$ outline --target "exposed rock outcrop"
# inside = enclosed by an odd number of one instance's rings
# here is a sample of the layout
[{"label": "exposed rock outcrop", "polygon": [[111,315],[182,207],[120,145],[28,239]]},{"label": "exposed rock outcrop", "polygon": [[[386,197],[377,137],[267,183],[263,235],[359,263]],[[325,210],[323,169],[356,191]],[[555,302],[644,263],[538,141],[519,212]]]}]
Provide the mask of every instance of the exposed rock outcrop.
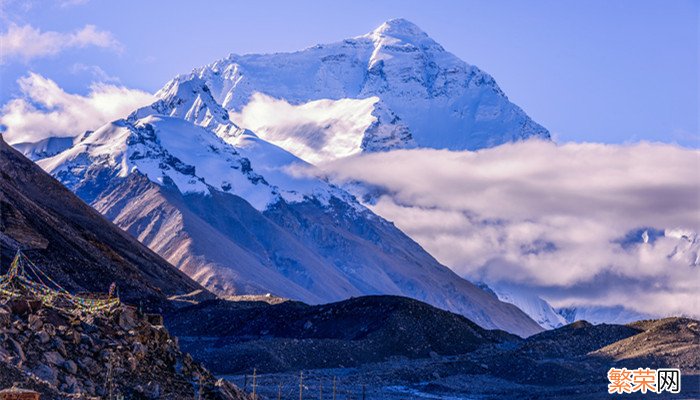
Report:
[{"label": "exposed rock outcrop", "polygon": [[230,383],[216,378],[188,355],[181,351],[177,340],[161,325],[152,325],[148,316],[129,306],[121,306],[106,314],[86,314],[47,307],[35,299],[27,297],[8,301],[0,308],[0,386],[7,387],[16,384],[42,392],[44,399],[83,398],[107,398],[121,394],[126,399],[172,399],[195,398],[201,394],[202,399],[246,399],[245,395]]}]

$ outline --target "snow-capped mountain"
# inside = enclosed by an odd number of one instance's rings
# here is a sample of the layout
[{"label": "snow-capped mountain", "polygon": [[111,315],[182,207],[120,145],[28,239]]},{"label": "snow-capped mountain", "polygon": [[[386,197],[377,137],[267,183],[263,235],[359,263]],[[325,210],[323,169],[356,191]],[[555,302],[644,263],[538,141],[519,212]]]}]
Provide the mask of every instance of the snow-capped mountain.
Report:
[{"label": "snow-capped mountain", "polygon": [[320,179],[295,173],[300,166],[368,151],[380,151],[419,146],[460,149],[485,147],[533,136],[548,138],[548,133],[508,100],[491,77],[447,52],[413,24],[403,20],[391,20],[367,35],[290,54],[232,56],[174,79],[156,94],[158,101],[95,130],[57,144],[27,144],[22,150],[104,215],[207,288],[222,295],[270,293],[315,304],[371,294],[395,294],[414,298],[464,315],[486,328],[499,328],[525,336],[542,329],[518,308],[491,296],[442,265],[388,221],[372,213],[347,192]]},{"label": "snow-capped mountain", "polygon": [[671,259],[682,261],[692,267],[696,267],[700,266],[700,238],[697,233],[689,230],[675,229],[666,229],[664,232],[664,237],[677,240],[677,244],[668,256]]},{"label": "snow-capped mountain", "polygon": [[[652,227],[640,227],[629,232],[617,242],[622,248],[628,251],[635,251],[644,246],[651,246],[662,240],[667,242],[659,251],[667,251],[666,258],[678,262],[679,267],[686,266],[691,269],[700,266],[700,239],[697,233],[691,230],[681,229],[660,229]],[[602,323],[616,323],[623,324],[643,319],[657,318],[665,316],[652,315],[630,309],[621,305],[613,306],[585,305],[576,305],[557,309],[557,312],[565,318],[567,322],[583,319],[595,324]]]},{"label": "snow-capped mountain", "polygon": [[563,317],[567,324],[580,320],[584,320],[594,324],[625,324],[640,320],[653,318],[649,315],[633,311],[621,306],[582,306],[580,307],[569,307],[557,309],[557,313]]},{"label": "snow-capped mountain", "polygon": [[651,319],[655,316],[634,311],[622,306],[597,306],[585,305],[557,308],[553,307],[550,303],[536,294],[533,290],[519,287],[515,285],[504,284],[488,285],[480,282],[479,287],[496,297],[501,301],[515,305],[529,316],[545,329],[554,329],[580,320],[584,320],[593,324],[625,324],[644,319]]},{"label": "snow-capped mountain", "polygon": [[[503,301],[517,306],[544,328],[550,329],[579,320],[585,320],[594,324],[606,323],[611,324],[625,324],[643,319],[665,317],[662,315],[653,315],[631,309],[622,305],[614,305],[610,306],[578,304],[565,307],[555,308],[531,289],[519,287],[512,284],[492,284],[480,283],[479,287]],[[700,265],[700,239],[697,233],[691,230],[677,229],[659,229],[651,227],[640,227],[629,232],[615,242],[626,251],[636,251],[641,246],[650,246],[662,239],[668,240],[670,244],[661,248],[669,251],[665,256],[670,260],[674,260],[682,266],[687,265],[690,269]]]},{"label": "snow-capped mountain", "polygon": [[540,331],[540,327],[516,307],[493,298],[439,263],[392,224],[373,214],[346,192],[317,178],[295,175],[294,166],[307,164],[292,154],[230,123],[204,82],[191,82],[169,86],[169,95],[123,119],[109,123],[79,139],[66,151],[38,161],[40,165],[108,218],[206,287],[222,295],[269,293],[310,303],[322,303],[370,294],[394,294],[415,298],[464,315],[485,327],[504,329],[525,336]]},{"label": "snow-capped mountain", "polygon": [[[242,127],[254,131],[259,137],[286,149],[304,160],[314,163],[367,151],[377,151],[418,146],[458,150],[483,148],[533,137],[549,139],[548,131],[532,120],[517,106],[510,102],[491,76],[448,52],[415,25],[403,19],[389,20],[370,33],[333,44],[315,46],[298,52],[255,55],[233,55],[176,78],[156,95],[167,100],[177,86],[204,81],[213,98],[229,112],[232,120]],[[203,117],[195,106],[183,116],[192,122],[209,124],[214,118]]]},{"label": "snow-capped mountain", "polygon": [[53,156],[71,147],[77,139],[73,137],[49,137],[35,142],[29,142],[13,143],[12,146],[26,157],[33,161],[36,160]]},{"label": "snow-capped mountain", "polygon": [[484,290],[493,294],[501,301],[515,305],[527,314],[541,326],[546,329],[552,329],[560,327],[568,323],[563,316],[558,313],[547,301],[527,290],[511,285],[502,284],[489,286],[483,283],[478,285]]}]

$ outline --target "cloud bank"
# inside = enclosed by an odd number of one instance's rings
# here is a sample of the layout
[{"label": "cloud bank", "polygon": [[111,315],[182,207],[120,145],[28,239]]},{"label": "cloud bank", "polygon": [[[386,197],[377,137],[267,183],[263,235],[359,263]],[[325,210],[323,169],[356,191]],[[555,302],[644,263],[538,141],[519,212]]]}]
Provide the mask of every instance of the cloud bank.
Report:
[{"label": "cloud bank", "polygon": [[[469,279],[498,283],[510,283],[533,289],[556,306],[585,305],[621,305],[637,311],[661,315],[674,314],[699,315],[700,266],[691,266],[697,259],[700,245],[694,234],[700,231],[700,152],[671,145],[641,143],[633,145],[567,144],[559,146],[549,142],[528,141],[475,152],[455,152],[423,149],[370,154],[344,159],[321,166],[333,181],[347,185],[364,197],[373,211],[392,221],[442,262]],[[654,236],[644,242],[644,226],[668,231],[666,235]]]},{"label": "cloud bank", "polygon": [[108,49],[118,52],[124,50],[122,45],[110,32],[99,30],[95,25],[87,25],[76,31],[69,33],[50,31],[44,32],[28,24],[20,26],[11,22],[6,32],[0,34],[0,41],[2,48],[0,64],[4,64],[15,58],[26,62],[38,58],[55,55],[65,50],[73,48],[83,48],[91,46]]},{"label": "cloud bank", "polygon": [[30,74],[18,80],[21,96],[10,101],[0,109],[0,125],[4,131],[3,136],[8,143],[33,142],[49,137],[73,137],[81,134],[87,130],[93,130],[110,121],[124,117],[137,108],[152,103],[154,99],[153,95],[143,91],[102,83],[93,84],[86,96],[67,93],[53,81],[35,73]]}]

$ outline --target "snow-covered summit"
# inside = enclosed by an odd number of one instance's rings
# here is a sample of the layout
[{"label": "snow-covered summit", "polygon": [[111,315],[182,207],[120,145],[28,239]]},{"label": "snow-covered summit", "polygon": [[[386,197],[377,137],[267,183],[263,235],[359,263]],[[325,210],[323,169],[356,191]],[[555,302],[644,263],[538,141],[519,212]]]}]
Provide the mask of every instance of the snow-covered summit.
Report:
[{"label": "snow-covered summit", "polygon": [[[352,119],[370,122],[346,128],[343,133],[354,138],[371,136],[371,127],[382,126],[386,137],[403,138],[399,140],[387,140],[388,147],[361,148],[362,143],[375,140],[355,140],[355,152],[384,150],[413,146],[459,150],[484,148],[532,137],[549,139],[548,131],[528,117],[519,107],[510,102],[491,76],[448,52],[413,23],[402,19],[394,19],[386,22],[370,33],[330,44],[320,45],[292,53],[232,55],[176,78],[158,94],[166,98],[170,87],[190,81],[204,82],[214,100],[230,113],[231,120],[242,128],[251,129],[262,138],[285,148],[301,158],[309,155],[299,150],[310,147],[328,155],[325,159],[353,154],[345,148],[339,150],[325,139],[338,133],[338,123],[357,111],[358,107],[335,106],[334,118],[319,123],[319,117],[333,102],[364,101],[375,97],[374,107],[363,111],[364,119],[354,113]],[[397,117],[380,119],[376,108]],[[308,142],[309,136],[318,137],[316,141]],[[283,113],[287,118],[274,118]],[[188,119],[197,122],[192,114]]]},{"label": "snow-covered summit", "polygon": [[230,121],[228,113],[212,96],[210,90],[202,79],[194,78],[186,80],[173,80],[155,94],[159,100],[149,106],[143,107],[133,112],[128,119],[133,121],[149,115],[160,114],[184,119],[215,132],[221,137],[234,136],[243,132],[241,128]]},{"label": "snow-covered summit", "polygon": [[401,38],[407,41],[410,41],[416,39],[425,39],[432,40],[423,30],[413,23],[403,18],[394,18],[386,21],[365,36],[369,36],[374,38],[391,37]]},{"label": "snow-covered summit", "polygon": [[399,51],[412,52],[420,49],[439,53],[444,51],[443,47],[438,44],[416,25],[404,19],[394,19],[387,21],[371,32],[356,38],[360,40],[365,39],[370,39],[374,45],[374,50],[369,62],[370,69],[379,62],[387,59],[392,51]]}]

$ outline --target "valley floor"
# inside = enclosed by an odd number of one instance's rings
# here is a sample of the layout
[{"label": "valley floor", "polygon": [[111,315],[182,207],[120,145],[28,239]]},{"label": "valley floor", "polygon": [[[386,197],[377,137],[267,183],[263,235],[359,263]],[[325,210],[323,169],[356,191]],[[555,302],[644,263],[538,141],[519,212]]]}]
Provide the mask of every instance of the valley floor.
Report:
[{"label": "valley floor", "polygon": [[[418,371],[431,368],[440,369],[437,364],[448,364],[457,362],[453,357],[437,360],[408,360],[367,365],[359,368],[324,369],[304,371],[303,380],[303,398],[307,399],[366,400],[397,400],[418,399],[453,400],[560,399],[587,400],[616,397],[607,393],[607,379],[603,374],[598,382],[585,382],[569,385],[542,385],[520,384],[485,374],[459,374],[447,376],[441,376],[436,372],[432,378],[427,380],[420,380]],[[299,399],[299,373],[294,373],[262,374],[256,377],[256,394],[265,399],[276,399],[281,392],[280,399],[285,400]],[[683,375],[682,390],[680,394],[617,395],[621,399],[635,399],[649,397],[656,399],[700,399],[700,374]],[[251,394],[253,390],[252,375],[234,375],[223,377]],[[333,397],[333,378],[336,378],[336,396]]]}]

